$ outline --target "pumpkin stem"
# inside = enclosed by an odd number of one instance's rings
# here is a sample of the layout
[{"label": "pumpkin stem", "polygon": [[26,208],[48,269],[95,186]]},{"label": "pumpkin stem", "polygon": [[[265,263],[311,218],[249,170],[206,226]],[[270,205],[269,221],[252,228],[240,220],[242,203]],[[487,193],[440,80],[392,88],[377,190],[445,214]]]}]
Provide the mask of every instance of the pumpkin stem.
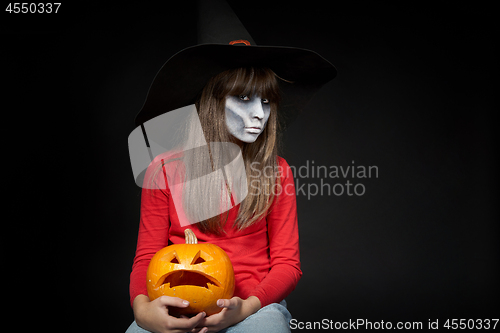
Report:
[{"label": "pumpkin stem", "polygon": [[185,240],[186,244],[196,244],[198,243],[197,238],[193,231],[190,229],[185,229]]}]

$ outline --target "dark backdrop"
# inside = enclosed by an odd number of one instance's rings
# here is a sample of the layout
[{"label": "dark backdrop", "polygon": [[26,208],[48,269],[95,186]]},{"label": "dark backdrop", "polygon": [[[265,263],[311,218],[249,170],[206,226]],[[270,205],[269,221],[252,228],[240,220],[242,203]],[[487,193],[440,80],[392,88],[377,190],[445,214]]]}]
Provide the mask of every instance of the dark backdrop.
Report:
[{"label": "dark backdrop", "polygon": [[[284,136],[283,157],[295,168],[314,162],[315,166],[378,166],[378,177],[327,179],[297,177],[305,192],[298,193],[298,206],[303,277],[295,290],[287,299],[291,313],[300,321],[365,319],[373,321],[423,321],[452,318],[498,318],[499,283],[498,168],[494,98],[497,91],[495,54],[496,34],[492,8],[463,4],[450,6],[407,4],[379,6],[372,2],[349,6],[315,1],[297,3],[241,2],[229,1],[258,44],[302,47],[314,50],[338,67],[338,77],[323,87]],[[141,107],[156,72],[172,54],[196,43],[196,22],[192,4],[160,6],[137,3],[115,5],[63,3],[58,14],[2,14],[2,58],[4,75],[6,150],[12,173],[6,174],[17,194],[11,207],[18,221],[5,228],[20,240],[21,249],[34,248],[39,255],[33,270],[44,273],[43,301],[56,297],[62,304],[49,310],[55,320],[71,315],[73,328],[85,328],[100,323],[100,331],[123,332],[133,319],[128,296],[128,286],[139,222],[140,190],[134,183],[128,155],[127,137],[134,128],[134,117]],[[307,189],[323,181],[332,185],[348,181],[365,185],[364,195],[307,195]],[[17,257],[9,256],[15,266]]]}]

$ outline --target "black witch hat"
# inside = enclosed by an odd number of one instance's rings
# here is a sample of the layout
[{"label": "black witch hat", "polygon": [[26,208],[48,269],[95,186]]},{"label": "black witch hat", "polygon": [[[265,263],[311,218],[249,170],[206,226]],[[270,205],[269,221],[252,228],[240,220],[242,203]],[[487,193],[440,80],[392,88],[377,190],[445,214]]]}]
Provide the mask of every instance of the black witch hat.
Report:
[{"label": "black witch hat", "polygon": [[274,46],[257,46],[250,35],[229,6],[224,0],[203,0],[198,2],[198,45],[186,48],[173,56],[166,62],[157,74],[149,90],[147,98],[141,110],[136,117],[135,122],[138,126],[164,113],[194,104],[210,78],[226,70],[241,67],[267,67],[273,70],[278,76],[286,81],[280,80],[281,100],[278,118],[283,129],[292,122],[317,90],[336,76],[337,72],[333,65],[315,52],[301,48]]}]

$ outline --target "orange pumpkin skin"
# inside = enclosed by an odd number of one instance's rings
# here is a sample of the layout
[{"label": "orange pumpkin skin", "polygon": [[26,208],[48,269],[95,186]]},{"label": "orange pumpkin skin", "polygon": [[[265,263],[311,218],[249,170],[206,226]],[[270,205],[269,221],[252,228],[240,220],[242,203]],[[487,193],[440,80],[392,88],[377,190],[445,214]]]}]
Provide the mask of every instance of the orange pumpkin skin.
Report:
[{"label": "orange pumpkin skin", "polygon": [[[152,258],[147,271],[147,291],[151,301],[161,296],[179,297],[190,302],[189,306],[185,308],[170,307],[171,313],[189,315],[205,311],[207,316],[217,313],[223,309],[216,305],[217,299],[228,299],[233,296],[235,284],[233,267],[230,260],[225,251],[216,245],[207,243],[199,244],[174,244],[160,250]],[[188,234],[197,242],[196,238],[190,229],[186,229],[186,242],[188,242]]]}]

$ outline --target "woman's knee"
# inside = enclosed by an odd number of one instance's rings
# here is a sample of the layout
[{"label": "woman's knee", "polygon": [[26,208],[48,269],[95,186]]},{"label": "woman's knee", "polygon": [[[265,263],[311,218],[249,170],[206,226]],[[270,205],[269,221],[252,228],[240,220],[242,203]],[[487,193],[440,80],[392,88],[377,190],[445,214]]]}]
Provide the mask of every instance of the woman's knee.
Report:
[{"label": "woman's knee", "polygon": [[248,317],[237,325],[239,329],[234,331],[239,332],[274,332],[278,333],[285,332],[290,332],[289,321],[291,320],[291,316],[286,307],[277,303],[273,303],[261,309],[253,315]]},{"label": "woman's knee", "polygon": [[149,331],[145,330],[137,325],[138,324],[134,321],[129,327],[125,333],[150,333]]}]

